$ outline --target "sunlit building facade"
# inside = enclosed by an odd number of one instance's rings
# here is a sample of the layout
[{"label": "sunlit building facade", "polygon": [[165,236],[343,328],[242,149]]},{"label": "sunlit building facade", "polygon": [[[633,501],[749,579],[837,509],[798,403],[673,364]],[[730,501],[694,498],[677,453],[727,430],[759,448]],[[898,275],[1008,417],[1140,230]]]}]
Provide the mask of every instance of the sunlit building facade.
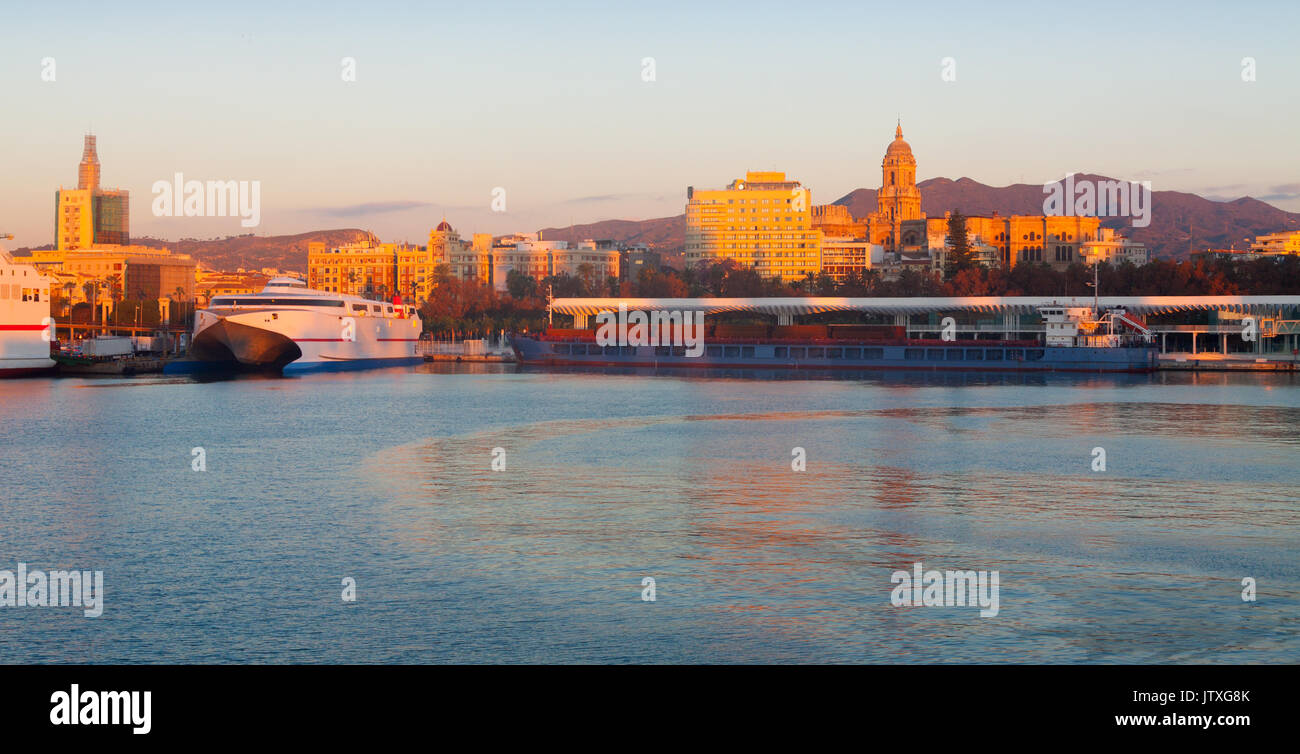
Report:
[{"label": "sunlit building facade", "polygon": [[1256,237],[1250,248],[1251,252],[1263,255],[1277,255],[1300,254],[1300,231],[1290,231],[1261,235]]},{"label": "sunlit building facade", "polygon": [[[832,205],[818,206],[813,213],[813,225],[826,236],[852,239],[879,245],[887,252],[883,266],[895,268],[887,272],[895,274],[903,267],[927,268],[936,272],[943,269],[949,245],[947,235],[950,211],[940,217],[929,217],[922,210],[922,196],[916,181],[917,163],[909,143],[904,140],[900,122],[881,162],[881,186],[877,193],[875,210],[864,217],[853,217],[846,206]],[[1093,216],[1000,215],[996,212],[989,216],[966,216],[966,229],[977,264],[1010,269],[1021,263],[1042,264],[1061,269],[1083,261],[1082,245],[1099,240],[1100,218]],[[837,269],[842,268],[843,254],[832,253]],[[1130,249],[1126,253],[1136,258],[1137,252]]]},{"label": "sunlit building facade", "polygon": [[97,155],[96,136],[86,134],[83,149],[83,154],[78,173],[78,187],[74,189],[61,189],[56,190],[55,238],[56,249],[62,251],[93,248],[97,246],[129,244],[129,191],[99,188],[100,166]]},{"label": "sunlit building facade", "polygon": [[69,250],[44,250],[32,252],[32,262],[37,268],[56,276],[62,281],[74,283],[79,288],[89,283],[105,290],[116,292],[115,297],[133,300],[165,298],[181,301],[194,300],[197,264],[189,255],[173,253],[165,248],[125,245]]},{"label": "sunlit building facade", "polygon": [[730,259],[752,268],[766,278],[797,279],[821,271],[821,231],[813,228],[811,192],[796,181],[788,180],[783,172],[750,172],[721,190],[699,190],[687,187],[685,258],[687,264],[709,263]]},{"label": "sunlit building facade", "polygon": [[436,262],[427,248],[401,243],[377,243],[363,241],[330,248],[324,242],[309,242],[308,247],[308,287],[378,300],[387,300],[398,294],[408,303],[418,303],[428,298],[434,287]]}]

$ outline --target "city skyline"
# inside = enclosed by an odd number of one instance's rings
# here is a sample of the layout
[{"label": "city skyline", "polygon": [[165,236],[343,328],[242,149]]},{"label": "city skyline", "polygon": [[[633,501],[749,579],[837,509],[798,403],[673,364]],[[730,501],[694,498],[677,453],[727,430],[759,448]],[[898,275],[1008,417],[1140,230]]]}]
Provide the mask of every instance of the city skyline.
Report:
[{"label": "city skyline", "polygon": [[[1033,20],[1014,28],[957,6],[941,10],[942,25],[910,33],[905,9],[827,5],[818,13],[778,7],[692,9],[681,5],[648,11],[516,8],[488,17],[466,8],[419,9],[390,4],[392,19],[349,28],[344,11],[325,9],[308,17],[283,9],[259,9],[259,32],[245,33],[237,14],[200,16],[188,8],[161,21],[136,8],[97,18],[91,5],[82,13],[106,33],[74,43],[59,24],[17,8],[1,71],[15,116],[0,122],[0,139],[24,146],[5,161],[10,180],[0,192],[0,231],[14,233],[13,247],[52,243],[51,187],[72,188],[83,133],[98,134],[102,186],[130,190],[132,235],[166,238],[288,234],[326,228],[361,227],[387,239],[419,242],[442,215],[462,230],[498,234],[614,219],[644,219],[682,214],[687,186],[718,188],[747,170],[783,170],[810,188],[814,205],[878,184],[879,151],[900,116],[920,157],[916,179],[969,177],[989,185],[1050,182],[1071,171],[1104,174],[1223,200],[1249,195],[1290,211],[1300,211],[1299,165],[1287,127],[1300,108],[1289,96],[1300,87],[1300,53],[1290,47],[1280,20],[1300,17],[1298,9],[1277,2],[1231,13],[1194,3],[1079,17],[1032,5]],[[152,215],[150,186],[179,172],[199,180],[261,181],[261,225],[245,229],[236,217],[170,218]],[[356,81],[341,80],[342,59],[355,60]],[[740,32],[707,43],[718,22]],[[491,210],[496,188],[506,189],[506,212]],[[1059,53],[1061,27],[1079,44]],[[1242,80],[1247,57],[1255,60],[1257,80]],[[942,80],[944,58],[952,58],[955,80]],[[653,57],[653,81],[646,81],[646,57]]]}]

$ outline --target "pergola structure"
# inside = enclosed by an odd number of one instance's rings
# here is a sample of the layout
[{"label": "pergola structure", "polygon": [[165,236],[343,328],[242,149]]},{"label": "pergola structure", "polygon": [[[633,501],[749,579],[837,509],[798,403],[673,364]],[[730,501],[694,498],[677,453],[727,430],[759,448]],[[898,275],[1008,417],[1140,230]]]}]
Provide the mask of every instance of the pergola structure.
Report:
[{"label": "pergola structure", "polygon": [[[710,315],[732,312],[750,312],[775,316],[778,325],[793,325],[795,316],[837,312],[856,312],[893,317],[894,325],[909,326],[912,315],[936,313],[1002,315],[1002,325],[997,328],[1005,333],[1029,331],[1019,325],[1019,317],[1049,306],[1117,308],[1141,317],[1193,312],[1218,312],[1269,319],[1280,326],[1265,335],[1290,335],[1292,349],[1300,344],[1300,296],[1267,295],[1263,296],[1103,296],[1097,299],[1091,297],[1039,296],[996,297],[908,297],[886,298],[810,297],[714,298],[556,298],[548,305],[551,312],[574,316],[575,327],[587,328],[589,318],[601,312],[620,310],[699,312]],[[1227,336],[1242,331],[1239,325],[1180,325],[1166,328],[1153,328],[1160,337],[1163,351],[1165,336],[1190,333],[1194,353],[1198,334],[1222,336],[1222,349],[1227,350]],[[927,327],[911,328],[924,333]]]}]

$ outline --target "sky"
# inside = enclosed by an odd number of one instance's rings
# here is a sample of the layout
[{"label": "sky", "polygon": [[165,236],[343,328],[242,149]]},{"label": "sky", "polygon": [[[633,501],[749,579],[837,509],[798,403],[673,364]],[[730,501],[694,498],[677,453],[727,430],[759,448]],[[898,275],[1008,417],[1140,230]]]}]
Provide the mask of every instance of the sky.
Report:
[{"label": "sky", "polygon": [[[469,2],[153,3],[100,1],[8,4],[0,30],[0,234],[13,233],[10,249],[53,241],[54,189],[75,186],[84,133],[97,134],[103,185],[131,191],[131,235],[178,239],[360,227],[388,240],[421,243],[444,215],[461,234],[520,232],[607,219],[644,219],[681,213],[687,187],[720,188],[748,170],[780,170],[811,188],[814,203],[832,202],[855,188],[880,186],[880,162],[899,118],[918,161],[918,179],[965,176],[992,185],[1051,182],[1070,172],[1098,173],[1219,199],[1252,196],[1300,212],[1300,2],[1047,3],[693,2]],[[153,185],[180,172],[186,180],[259,181],[260,225],[245,229],[237,217],[157,217],[153,211]],[[1243,81],[1243,58],[1254,59],[1254,81]],[[344,81],[345,57],[355,61],[355,81]]]}]

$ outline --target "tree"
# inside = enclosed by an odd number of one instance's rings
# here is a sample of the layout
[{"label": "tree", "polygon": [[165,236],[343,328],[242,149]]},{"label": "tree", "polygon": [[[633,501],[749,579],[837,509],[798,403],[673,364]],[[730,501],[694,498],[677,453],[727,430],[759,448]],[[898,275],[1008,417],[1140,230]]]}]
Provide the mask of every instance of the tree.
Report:
[{"label": "tree", "polygon": [[537,293],[537,280],[532,276],[513,269],[508,272],[506,284],[507,291],[512,298],[521,300],[535,297]]},{"label": "tree", "polygon": [[950,279],[958,273],[976,266],[974,255],[969,243],[966,226],[966,219],[959,211],[953,210],[949,216],[947,227],[947,239],[946,243],[947,257],[945,268],[945,279]]},{"label": "tree", "polygon": [[595,266],[589,263],[585,262],[580,264],[577,269],[577,277],[583,282],[583,286],[588,295],[593,295],[596,289],[595,278]]}]

